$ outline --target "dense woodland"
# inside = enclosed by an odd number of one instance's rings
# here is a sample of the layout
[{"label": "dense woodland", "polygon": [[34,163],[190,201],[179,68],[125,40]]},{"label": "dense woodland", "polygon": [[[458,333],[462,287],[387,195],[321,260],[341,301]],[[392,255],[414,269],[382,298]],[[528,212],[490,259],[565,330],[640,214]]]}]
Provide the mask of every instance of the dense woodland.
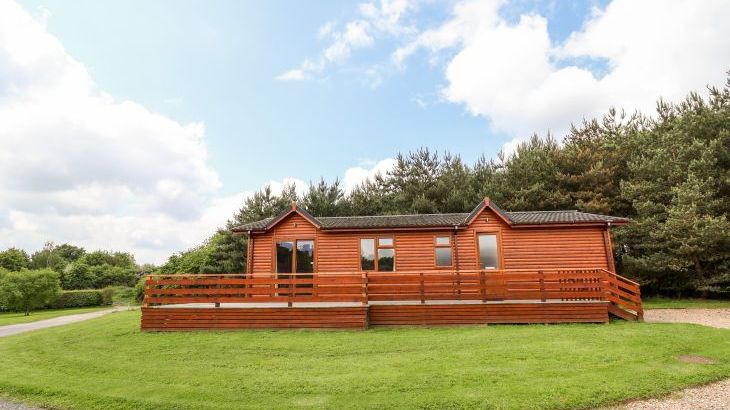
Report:
[{"label": "dense woodland", "polygon": [[[174,255],[155,271],[163,273],[198,273],[243,272],[246,265],[246,239],[231,234],[230,227],[275,215],[295,201],[317,216],[468,212],[487,195],[507,211],[577,209],[582,211],[628,217],[633,221],[627,226],[613,229],[618,272],[641,281],[645,293],[658,293],[675,296],[699,296],[730,297],[730,80],[722,88],[710,88],[706,100],[694,92],[677,104],[659,100],[655,114],[627,113],[612,108],[602,118],[586,120],[572,127],[562,141],[536,135],[518,146],[512,155],[501,153],[495,158],[482,157],[473,164],[467,164],[457,155],[435,152],[426,148],[397,156],[397,166],[391,171],[366,182],[349,193],[344,192],[339,181],[320,181],[311,185],[303,197],[298,197],[294,186],[288,186],[278,196],[267,186],[249,198],[223,228],[200,246]],[[136,266],[130,254],[104,252],[86,253],[69,245],[50,246],[22,259],[27,268],[51,268],[60,273],[63,288],[98,287],[135,280],[132,271],[138,275],[154,268]],[[8,256],[0,252],[0,265],[12,271]]]},{"label": "dense woodland", "polygon": [[473,164],[466,164],[458,155],[437,153],[425,148],[398,156],[395,169],[363,184],[347,195],[338,180],[328,182],[323,180],[311,185],[304,197],[298,198],[293,185],[276,195],[267,187],[249,198],[223,229],[199,247],[171,257],[161,269],[164,273],[183,272],[237,272],[245,270],[246,238],[232,235],[227,229],[237,225],[275,215],[295,201],[317,216],[455,212],[468,212],[485,196],[492,198],[504,209],[513,211],[575,209],[582,211],[628,217],[633,223],[614,230],[614,251],[620,273],[639,280],[645,292],[671,295],[730,296],[730,77],[724,88],[710,88],[707,100],[693,93],[677,104],[659,100],[655,115],[629,114],[612,108],[602,118],[586,120],[572,127],[561,143],[551,136],[542,138],[536,135],[518,146],[513,155],[500,154],[495,160],[483,156]]}]

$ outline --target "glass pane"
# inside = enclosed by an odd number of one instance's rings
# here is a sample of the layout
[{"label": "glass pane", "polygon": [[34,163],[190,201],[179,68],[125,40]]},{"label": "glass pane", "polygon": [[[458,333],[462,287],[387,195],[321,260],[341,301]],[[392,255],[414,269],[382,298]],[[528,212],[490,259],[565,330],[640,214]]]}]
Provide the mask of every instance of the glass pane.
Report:
[{"label": "glass pane", "polygon": [[289,273],[293,272],[293,250],[294,246],[293,242],[276,242],[276,271],[279,273]]},{"label": "glass pane", "polygon": [[375,270],[375,244],[374,239],[361,239],[361,270]]},{"label": "glass pane", "polygon": [[393,246],[393,239],[391,238],[380,238],[378,241],[379,246]]},{"label": "glass pane", "polygon": [[451,248],[445,247],[441,248],[436,248],[436,266],[442,267],[451,266],[452,264],[452,255]]},{"label": "glass pane", "polygon": [[308,240],[304,240],[302,241],[297,241],[296,244],[297,249],[296,250],[296,269],[297,273],[312,273],[314,270],[314,241]]},{"label": "glass pane", "polygon": [[450,239],[447,235],[446,237],[436,237],[436,245],[449,245],[450,243]]},{"label": "glass pane", "polygon": [[394,267],[395,263],[394,264],[395,253],[394,249],[390,248],[383,249],[378,249],[378,271],[394,271]]},{"label": "glass pane", "polygon": [[480,263],[480,269],[498,269],[499,267],[496,235],[479,235],[478,239]]}]

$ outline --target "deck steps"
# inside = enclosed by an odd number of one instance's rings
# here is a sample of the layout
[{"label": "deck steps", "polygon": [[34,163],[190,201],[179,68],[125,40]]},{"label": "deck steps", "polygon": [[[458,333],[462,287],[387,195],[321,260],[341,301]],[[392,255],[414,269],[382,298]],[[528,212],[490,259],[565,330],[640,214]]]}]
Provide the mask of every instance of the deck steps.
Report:
[{"label": "deck steps", "polygon": [[630,311],[624,309],[613,303],[608,304],[608,310],[609,314],[622,319],[629,321],[635,321],[639,320],[637,313]]}]

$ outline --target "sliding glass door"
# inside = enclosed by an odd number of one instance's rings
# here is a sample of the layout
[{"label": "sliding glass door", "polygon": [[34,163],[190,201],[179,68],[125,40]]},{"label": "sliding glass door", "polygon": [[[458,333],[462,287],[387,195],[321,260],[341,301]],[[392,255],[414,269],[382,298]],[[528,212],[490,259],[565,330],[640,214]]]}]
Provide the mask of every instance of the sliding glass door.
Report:
[{"label": "sliding glass door", "polygon": [[[301,275],[308,273],[313,273],[315,260],[314,249],[314,240],[278,240],[276,243],[276,269],[277,277],[283,279],[288,279],[292,277],[292,273],[297,273],[296,277],[303,279],[312,278],[312,275]],[[296,287],[312,287],[312,284],[301,284]],[[283,288],[290,287],[287,285],[278,285]]]}]

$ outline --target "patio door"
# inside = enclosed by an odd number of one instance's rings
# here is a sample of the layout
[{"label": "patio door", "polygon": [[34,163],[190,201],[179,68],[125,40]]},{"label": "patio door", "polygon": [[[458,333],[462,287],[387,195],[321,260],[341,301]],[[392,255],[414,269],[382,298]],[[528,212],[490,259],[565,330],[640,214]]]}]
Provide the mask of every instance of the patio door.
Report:
[{"label": "patio door", "polygon": [[[280,240],[276,241],[276,273],[278,278],[287,279],[291,278],[293,273],[297,273],[296,277],[302,279],[312,278],[312,275],[306,275],[314,272],[315,255],[314,252],[314,240],[306,239],[301,240]],[[297,284],[297,288],[303,288],[312,287],[312,284]],[[282,288],[286,288],[290,285],[278,285]]]},{"label": "patio door", "polygon": [[498,232],[492,232],[488,233],[477,233],[478,262],[479,270],[484,272],[489,279],[489,284],[486,289],[486,298],[492,300],[503,300],[507,293],[506,284],[503,276],[499,274],[501,267],[501,254],[499,236]]}]

